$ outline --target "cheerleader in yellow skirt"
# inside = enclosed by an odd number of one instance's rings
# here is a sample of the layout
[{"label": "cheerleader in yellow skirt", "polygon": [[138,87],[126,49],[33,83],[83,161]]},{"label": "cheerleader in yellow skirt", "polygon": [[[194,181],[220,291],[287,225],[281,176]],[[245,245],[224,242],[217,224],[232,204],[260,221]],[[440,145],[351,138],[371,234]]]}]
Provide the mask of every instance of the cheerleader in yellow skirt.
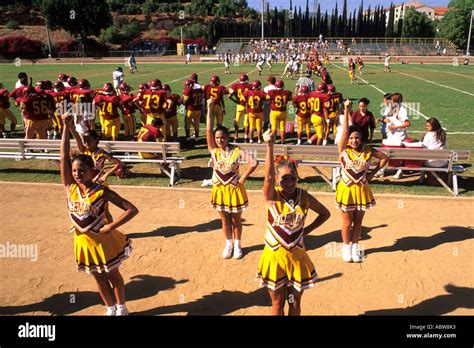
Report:
[{"label": "cheerleader in yellow skirt", "polygon": [[[66,114],[62,116],[64,123],[61,144],[61,178],[68,197],[68,207],[72,225],[71,231],[74,232],[74,247],[77,266],[79,271],[84,271],[93,275],[97,283],[100,294],[107,308],[107,315],[127,315],[128,311],[125,302],[124,281],[118,269],[123,260],[127,258],[131,251],[131,241],[116,229],[130,220],[139,212],[135,206],[105,186],[93,181],[95,174],[94,161],[90,156],[82,154],[74,157],[71,162],[69,132],[74,126],[71,114]],[[106,215],[108,210],[107,206],[109,202],[124,210],[124,213],[115,220],[107,220]]]},{"label": "cheerleader in yellow skirt", "polygon": [[[215,100],[209,99],[207,102],[207,141],[208,149],[211,154],[213,168],[211,206],[219,212],[221,219],[223,232],[226,239],[226,244],[222,255],[225,259],[232,257],[239,259],[243,256],[241,246],[242,227],[241,216],[242,212],[248,205],[247,193],[243,184],[248,176],[255,170],[258,165],[258,161],[252,156],[248,154],[237,146],[233,146],[228,144],[229,131],[226,127],[220,126],[213,130],[213,125],[212,108]],[[239,176],[239,165],[241,160],[245,160],[249,165],[247,171],[241,176]]]},{"label": "cheerleader in yellow skirt", "polygon": [[[264,240],[265,246],[260,258],[257,275],[261,287],[267,287],[272,301],[272,315],[284,315],[285,300],[288,299],[289,305],[289,315],[301,315],[301,299],[304,289],[312,287],[316,281],[317,275],[315,268],[304,247],[303,237],[324,223],[330,216],[329,210],[316,199],[306,191],[297,187],[297,180],[298,176],[296,162],[290,158],[280,156],[276,157],[276,172],[273,155],[274,133],[269,130],[264,135],[264,139],[267,143],[267,150],[263,191],[266,202],[267,216],[266,234]],[[319,215],[312,223],[305,227],[305,221],[308,210],[312,210]]]},{"label": "cheerleader in yellow skirt", "polygon": [[[362,262],[363,258],[361,254],[358,242],[360,238],[362,223],[363,218],[366,210],[372,208],[375,204],[375,200],[368,183],[372,179],[379,169],[384,167],[388,159],[385,154],[372,148],[368,145],[361,142],[360,130],[355,126],[348,126],[352,102],[347,99],[344,104],[344,118],[341,139],[338,144],[338,149],[342,172],[341,179],[337,187],[336,194],[336,207],[341,210],[343,222],[342,229],[342,238],[343,242],[342,251],[343,260],[347,262]],[[369,167],[373,157],[379,159],[378,165],[369,174]]]}]

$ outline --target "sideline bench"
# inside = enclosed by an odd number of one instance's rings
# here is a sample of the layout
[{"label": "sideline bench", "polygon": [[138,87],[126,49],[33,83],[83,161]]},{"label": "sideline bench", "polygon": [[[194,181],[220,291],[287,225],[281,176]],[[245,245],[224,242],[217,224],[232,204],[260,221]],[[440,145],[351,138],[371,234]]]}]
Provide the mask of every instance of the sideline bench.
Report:
[{"label": "sideline bench", "polygon": [[[421,167],[417,168],[402,166],[386,166],[386,169],[393,170],[401,169],[407,171],[424,171],[432,173],[439,183],[451,193],[456,196],[459,194],[457,175],[467,170],[461,165],[454,162],[467,161],[470,155],[470,151],[466,150],[438,150],[416,149],[405,149],[385,148],[373,147],[389,156],[389,160],[418,160],[422,161],[435,160],[441,160],[449,162],[446,167],[429,167],[423,164]],[[315,146],[287,145],[280,145],[274,144],[274,155],[287,155],[298,160],[299,166],[309,166],[325,181],[329,184],[333,191],[335,191],[339,177],[336,173],[336,169],[340,167],[337,146]],[[263,163],[265,162],[266,150],[266,144],[240,144],[239,142],[238,146],[251,154]],[[318,168],[321,167],[331,168],[332,177],[329,177]],[[438,175],[438,173],[448,173],[448,183],[445,183]]]},{"label": "sideline bench", "polygon": [[[179,156],[180,152],[180,144],[177,142],[163,142],[165,143],[151,142],[119,141],[100,141],[99,146],[121,161],[127,163],[155,163],[159,165],[162,172],[166,174],[170,179],[170,186],[173,186],[179,179],[179,166],[186,158]],[[60,160],[60,140],[19,139],[12,138],[10,139],[0,139],[0,158],[12,158],[18,161],[32,159]],[[141,158],[138,152],[153,153],[159,154],[159,158]],[[75,141],[71,140],[71,151],[77,151],[77,146]]]}]

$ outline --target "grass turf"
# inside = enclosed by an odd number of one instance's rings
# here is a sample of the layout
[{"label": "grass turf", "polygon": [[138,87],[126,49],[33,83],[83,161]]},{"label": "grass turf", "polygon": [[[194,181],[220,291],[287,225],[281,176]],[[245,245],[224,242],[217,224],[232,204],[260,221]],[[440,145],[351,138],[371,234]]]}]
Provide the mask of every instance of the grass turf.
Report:
[{"label": "grass turf", "polygon": [[[470,115],[470,105],[474,98],[474,66],[464,66],[413,64],[392,64],[392,73],[384,73],[382,65],[366,64],[359,82],[351,86],[345,66],[338,64],[328,68],[338,90],[345,96],[356,100],[366,96],[371,102],[368,108],[377,117],[381,110],[382,92],[401,92],[404,97],[404,102],[417,111],[410,110],[412,125],[408,131],[410,138],[421,139],[425,130],[425,118],[436,117],[448,131],[448,148],[473,150],[474,120]],[[228,85],[236,81],[241,73],[247,73],[251,81],[259,78],[265,86],[265,80],[270,74],[266,68],[262,76],[258,76],[255,65],[231,66],[232,75],[225,75],[223,64],[212,63],[186,64],[141,64],[137,74],[130,75],[125,68],[125,80],[135,88],[141,83],[156,78],[170,85],[174,93],[181,93],[184,81],[194,72],[198,72],[200,84],[207,84],[212,75],[220,75],[222,85]],[[93,88],[101,87],[106,82],[111,81],[112,73],[118,65],[112,64],[45,64],[23,65],[19,67],[13,65],[0,65],[1,81],[10,91],[16,81],[17,72],[25,71],[36,81],[46,79],[55,81],[58,74],[62,73],[89,80]],[[8,159],[0,159],[0,180],[11,181],[26,181],[59,182],[58,167],[55,162],[38,160],[19,162]],[[195,149],[182,151],[187,160],[183,164],[181,186],[199,186],[202,179],[210,176],[211,170],[206,166],[209,156],[205,145],[202,141]],[[424,186],[418,185],[415,178],[396,183],[386,180],[377,180],[373,183],[375,191],[380,192],[423,194],[449,194],[442,188]],[[129,185],[167,185],[168,179],[158,175],[156,166],[141,164],[135,166],[133,171],[140,173],[135,178],[124,180],[111,179],[113,184],[117,183]],[[470,169],[474,161],[472,157],[465,165],[468,169],[460,181],[461,193],[465,195],[473,195],[474,175]],[[314,190],[330,191],[329,187],[317,177],[308,176],[301,182],[301,186]],[[235,104],[226,99],[226,115],[223,124],[233,129],[233,116],[235,112]],[[247,188],[261,189],[261,179],[255,178],[248,181]],[[279,77],[283,70],[283,64],[276,64],[273,69],[274,76]],[[295,80],[284,79],[286,88],[294,92]],[[179,136],[184,136],[182,113],[178,116],[180,124]],[[381,142],[381,134],[377,129],[374,138],[375,142]],[[10,108],[19,119],[18,107]],[[201,136],[204,136],[204,125],[201,124]],[[290,107],[289,119],[293,118]]]}]

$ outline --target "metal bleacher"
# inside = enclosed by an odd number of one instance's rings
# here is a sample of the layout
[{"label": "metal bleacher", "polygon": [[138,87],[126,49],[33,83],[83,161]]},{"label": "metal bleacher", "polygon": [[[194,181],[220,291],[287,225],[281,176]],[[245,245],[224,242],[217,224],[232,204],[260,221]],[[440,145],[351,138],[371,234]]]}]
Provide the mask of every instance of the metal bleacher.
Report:
[{"label": "metal bleacher", "polygon": [[[334,38],[326,38],[329,47],[328,54],[345,55],[383,55],[386,53],[399,56],[434,56],[439,55],[446,47],[446,56],[453,56],[457,55],[456,46],[446,39],[440,38],[378,38],[374,37],[364,38],[355,38],[355,43],[349,38]],[[248,43],[251,41],[260,40],[259,38],[221,38],[217,46],[217,53],[240,53],[249,52],[253,50],[255,46]],[[316,41],[317,37],[309,37],[305,38],[293,38],[294,42],[311,41]],[[340,40],[344,42],[345,50],[338,49],[336,42]],[[266,40],[279,42],[282,38],[267,37]],[[440,44],[440,49],[437,49],[436,44],[438,40]],[[280,49],[276,48],[276,53],[280,53]]]},{"label": "metal bleacher", "polygon": [[217,48],[216,53],[229,53],[233,54],[240,53],[243,47],[243,44],[239,42],[222,42]]}]

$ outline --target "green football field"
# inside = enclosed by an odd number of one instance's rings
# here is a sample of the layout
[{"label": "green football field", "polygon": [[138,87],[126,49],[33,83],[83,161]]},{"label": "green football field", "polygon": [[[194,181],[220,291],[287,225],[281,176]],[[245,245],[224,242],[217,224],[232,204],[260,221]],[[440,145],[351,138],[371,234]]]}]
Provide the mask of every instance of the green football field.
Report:
[{"label": "green football field", "polygon": [[[450,149],[474,149],[474,113],[471,108],[474,101],[474,66],[466,66],[411,64],[405,65],[393,63],[391,73],[383,73],[383,65],[366,64],[357,84],[351,85],[348,77],[347,68],[341,64],[331,66],[328,70],[337,88],[344,96],[355,100],[365,97],[371,101],[368,108],[376,117],[380,114],[383,92],[399,92],[403,94],[404,103],[408,106],[412,124],[408,131],[410,138],[421,139],[425,130],[425,120],[431,117],[436,117],[448,133],[448,144]],[[250,80],[261,79],[263,86],[269,74],[267,66],[260,77],[254,65],[231,66],[231,75],[224,74],[223,63],[165,64],[138,64],[139,73],[132,75],[128,74],[128,69],[122,65],[125,73],[125,81],[136,89],[139,83],[157,78],[171,86],[173,93],[182,93],[183,83],[194,72],[199,73],[199,83],[208,84],[212,75],[219,75],[222,85],[228,85],[237,81],[241,73],[248,73]],[[106,82],[111,82],[113,72],[118,65],[114,64],[27,64],[20,66],[1,64],[0,69],[0,81],[10,91],[17,79],[18,72],[25,71],[36,81],[46,79],[55,81],[59,72],[74,76],[78,79],[85,78],[89,80],[93,88],[101,87]],[[205,145],[203,144],[183,156],[199,159],[194,165],[199,166],[207,162]],[[232,128],[235,104],[226,99],[226,113],[224,125]],[[12,180],[10,172],[2,169],[12,164],[0,160],[0,180]],[[276,64],[273,68],[273,74],[278,78],[282,73],[284,64]],[[284,79],[285,87],[293,92],[297,78],[292,80]],[[184,136],[183,115],[179,117],[180,127],[180,136]],[[374,140],[380,142],[381,136],[380,131],[376,130]],[[473,176],[470,168],[463,176]],[[12,111],[19,117],[18,109],[13,106]],[[442,194],[442,189],[433,188],[435,192]],[[471,158],[467,166],[471,166],[474,162]]]}]

